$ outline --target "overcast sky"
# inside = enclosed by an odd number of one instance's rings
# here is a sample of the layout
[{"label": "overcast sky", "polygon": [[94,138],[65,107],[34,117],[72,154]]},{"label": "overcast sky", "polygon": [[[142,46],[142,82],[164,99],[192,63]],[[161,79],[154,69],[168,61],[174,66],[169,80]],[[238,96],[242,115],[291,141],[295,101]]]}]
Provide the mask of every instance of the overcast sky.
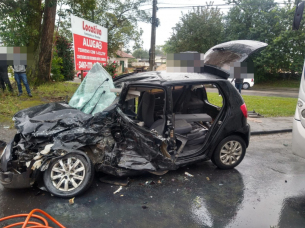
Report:
[{"label": "overcast sky", "polygon": [[[211,1],[197,0],[158,0],[158,7],[161,8],[157,12],[157,17],[160,21],[160,26],[156,30],[156,45],[163,45],[167,39],[168,40],[172,33],[172,29],[179,21],[182,12],[185,14],[193,8],[181,8],[163,9],[160,7],[178,7],[198,5],[206,5],[206,3]],[[139,27],[141,27],[144,32],[142,36],[144,50],[145,49],[149,50],[150,46],[151,34],[151,24],[143,23],[139,23]],[[218,6],[225,15],[231,6],[229,4],[224,6]],[[213,0],[214,5],[225,4],[227,0]],[[146,6],[142,6],[141,9],[146,9],[152,11],[152,4],[147,4]],[[275,0],[275,2],[283,3],[285,0]],[[132,44],[130,44],[130,48],[132,48]]]}]

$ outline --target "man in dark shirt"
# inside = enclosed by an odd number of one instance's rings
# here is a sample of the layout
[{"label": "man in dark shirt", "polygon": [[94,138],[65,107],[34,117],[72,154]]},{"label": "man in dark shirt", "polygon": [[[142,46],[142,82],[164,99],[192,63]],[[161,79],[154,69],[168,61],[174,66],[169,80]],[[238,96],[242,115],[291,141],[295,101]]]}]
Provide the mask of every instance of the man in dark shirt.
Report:
[{"label": "man in dark shirt", "polygon": [[244,79],[243,78],[234,78],[232,81],[232,83],[234,79],[235,79],[235,86],[239,92],[240,94],[241,92],[241,91],[243,84]]},{"label": "man in dark shirt", "polygon": [[9,80],[8,76],[8,72],[7,67],[8,69],[7,61],[5,60],[0,60],[0,85],[2,88],[4,92],[6,88],[7,87],[10,92],[13,92],[13,89]]}]

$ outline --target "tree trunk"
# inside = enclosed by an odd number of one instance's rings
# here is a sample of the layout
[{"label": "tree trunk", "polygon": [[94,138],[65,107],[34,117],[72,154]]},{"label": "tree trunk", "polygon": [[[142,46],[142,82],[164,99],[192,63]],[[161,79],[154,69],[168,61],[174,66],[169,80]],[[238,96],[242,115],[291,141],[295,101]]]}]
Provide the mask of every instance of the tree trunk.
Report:
[{"label": "tree trunk", "polygon": [[28,51],[27,73],[28,80],[31,82],[35,80],[36,80],[37,76],[38,69],[39,53],[39,44],[41,32],[42,13],[41,5],[41,1],[33,0],[29,0],[29,4],[28,6],[31,10],[31,14],[29,14],[26,20],[26,25],[29,31],[31,31],[28,43],[26,45],[28,48],[27,53]]},{"label": "tree trunk", "polygon": [[39,51],[38,72],[37,79],[35,83],[36,84],[40,84],[45,82],[50,81],[50,76],[52,57],[52,51],[53,39],[55,24],[55,23],[57,0],[45,0],[45,5],[44,12],[42,29],[40,42],[39,43]]}]

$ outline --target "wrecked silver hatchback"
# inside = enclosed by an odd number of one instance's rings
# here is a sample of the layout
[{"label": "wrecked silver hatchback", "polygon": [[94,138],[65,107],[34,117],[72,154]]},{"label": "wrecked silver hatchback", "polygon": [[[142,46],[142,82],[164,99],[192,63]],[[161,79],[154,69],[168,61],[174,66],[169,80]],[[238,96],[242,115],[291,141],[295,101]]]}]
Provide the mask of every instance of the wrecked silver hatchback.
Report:
[{"label": "wrecked silver hatchback", "polygon": [[[99,64],[95,64],[71,99],[69,103],[50,103],[22,110],[14,115],[15,125],[17,133],[12,141],[7,144],[0,156],[0,183],[7,188],[22,188],[29,187],[39,180],[43,180],[44,185],[48,191],[57,196],[68,197],[79,195],[89,188],[94,176],[95,171],[117,176],[129,176],[147,172],[158,174],[163,174],[170,170],[174,170],[182,166],[209,159],[218,167],[222,169],[230,169],[235,167],[243,160],[249,143],[250,127],[247,123],[247,110],[243,100],[239,93],[226,79],[229,73],[214,73],[210,71],[201,74],[188,73],[147,72],[122,76],[117,78],[114,83],[111,77]],[[222,100],[222,105],[211,104],[207,95],[206,88],[212,85],[216,87]]]}]

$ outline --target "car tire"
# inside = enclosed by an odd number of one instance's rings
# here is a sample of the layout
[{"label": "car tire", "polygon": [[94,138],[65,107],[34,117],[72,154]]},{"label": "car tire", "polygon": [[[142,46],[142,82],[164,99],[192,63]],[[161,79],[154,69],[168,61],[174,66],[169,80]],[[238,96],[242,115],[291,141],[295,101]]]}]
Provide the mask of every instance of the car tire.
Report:
[{"label": "car tire", "polygon": [[243,88],[242,86],[243,89],[248,90],[250,88],[250,84],[246,82],[247,83],[243,83]]},{"label": "car tire", "polygon": [[212,157],[212,162],[220,169],[231,169],[237,166],[243,159],[245,155],[246,151],[246,145],[243,139],[240,137],[236,135],[232,135],[223,139],[217,147]]},{"label": "car tire", "polygon": [[94,171],[92,162],[87,160],[85,157],[79,154],[70,153],[66,155],[66,156],[54,159],[49,165],[48,169],[43,173],[43,179],[46,189],[52,194],[59,197],[66,198],[74,197],[83,193],[90,187],[94,177]]}]

